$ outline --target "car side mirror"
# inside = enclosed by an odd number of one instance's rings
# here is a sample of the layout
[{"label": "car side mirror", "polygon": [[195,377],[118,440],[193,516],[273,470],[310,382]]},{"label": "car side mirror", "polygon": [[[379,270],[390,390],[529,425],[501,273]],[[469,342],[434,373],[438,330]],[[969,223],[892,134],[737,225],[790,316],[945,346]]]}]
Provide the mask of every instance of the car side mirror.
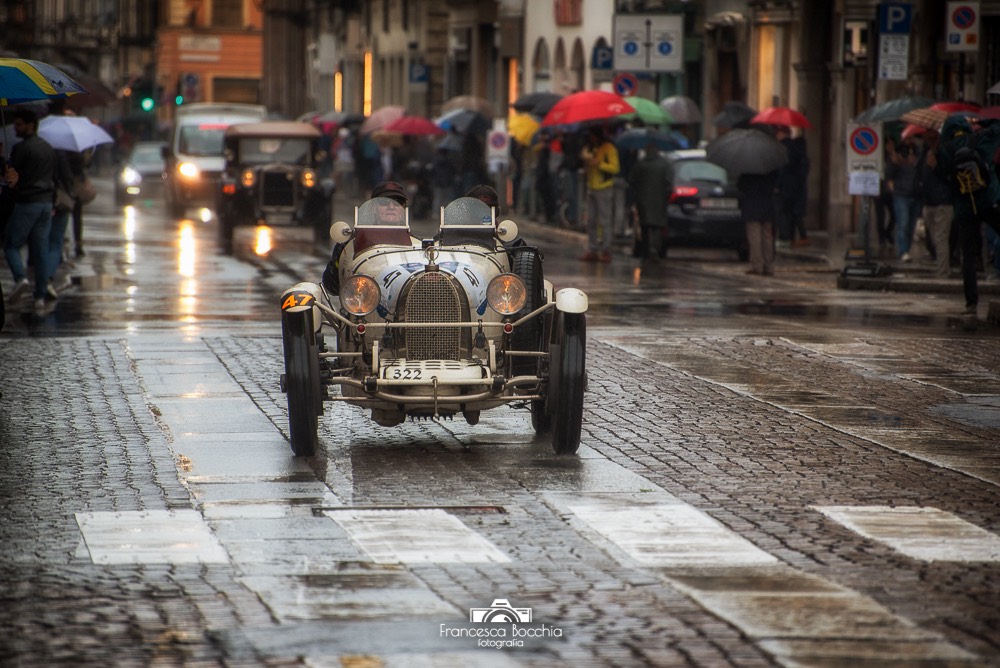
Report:
[{"label": "car side mirror", "polygon": [[346,243],[353,237],[353,232],[350,226],[345,221],[336,221],[330,228],[330,237],[335,243],[342,244]]},{"label": "car side mirror", "polygon": [[517,237],[518,231],[517,224],[512,220],[508,219],[500,222],[497,226],[496,234],[499,239],[504,242],[508,242],[513,240]]}]

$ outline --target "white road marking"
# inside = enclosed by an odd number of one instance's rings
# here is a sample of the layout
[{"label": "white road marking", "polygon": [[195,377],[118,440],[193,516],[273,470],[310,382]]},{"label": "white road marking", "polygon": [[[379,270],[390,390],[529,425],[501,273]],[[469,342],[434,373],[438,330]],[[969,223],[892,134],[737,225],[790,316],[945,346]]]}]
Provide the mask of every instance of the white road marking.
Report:
[{"label": "white road marking", "polygon": [[96,564],[207,563],[229,563],[228,555],[197,511],[192,510],[165,510],[77,513],[76,519],[92,561]]},{"label": "white road marking", "polygon": [[815,509],[839,523],[865,537],[885,544],[895,550],[912,558],[927,561],[1000,561],[1000,537],[968,522],[948,512],[931,507],[845,506],[814,506]]},{"label": "white road marking", "polygon": [[593,530],[613,543],[642,565],[665,567],[688,565],[703,565],[726,566],[772,564],[778,562],[777,558],[758,548],[711,517],[691,506],[675,499],[671,501],[658,494],[654,503],[636,503],[636,495],[608,495],[604,496],[583,497],[583,502],[570,502],[566,506]]},{"label": "white road marking", "polygon": [[344,510],[325,510],[326,515],[338,523],[350,536],[355,543],[377,563],[507,563],[511,560],[490,542],[480,536],[455,517],[440,509],[388,510]]}]

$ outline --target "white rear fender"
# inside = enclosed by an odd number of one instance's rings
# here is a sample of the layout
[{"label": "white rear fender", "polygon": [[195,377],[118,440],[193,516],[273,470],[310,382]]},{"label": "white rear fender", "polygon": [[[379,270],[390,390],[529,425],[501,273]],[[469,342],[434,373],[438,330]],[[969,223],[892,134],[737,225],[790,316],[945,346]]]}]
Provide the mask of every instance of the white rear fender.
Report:
[{"label": "white rear fender", "polygon": [[561,311],[569,313],[585,313],[589,306],[587,294],[576,288],[562,288],[556,294],[556,308]]}]

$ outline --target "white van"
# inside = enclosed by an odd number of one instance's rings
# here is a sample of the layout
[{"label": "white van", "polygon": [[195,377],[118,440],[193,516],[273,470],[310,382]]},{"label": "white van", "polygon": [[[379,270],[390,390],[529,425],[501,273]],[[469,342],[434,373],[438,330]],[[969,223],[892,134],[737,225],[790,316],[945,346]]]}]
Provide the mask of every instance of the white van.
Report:
[{"label": "white van", "polygon": [[184,217],[187,207],[214,207],[220,175],[224,167],[223,140],[226,128],[237,123],[256,122],[264,120],[267,114],[264,105],[233,103],[194,103],[177,107],[173,131],[167,146],[163,148],[164,164],[164,194],[168,211],[174,217]]}]

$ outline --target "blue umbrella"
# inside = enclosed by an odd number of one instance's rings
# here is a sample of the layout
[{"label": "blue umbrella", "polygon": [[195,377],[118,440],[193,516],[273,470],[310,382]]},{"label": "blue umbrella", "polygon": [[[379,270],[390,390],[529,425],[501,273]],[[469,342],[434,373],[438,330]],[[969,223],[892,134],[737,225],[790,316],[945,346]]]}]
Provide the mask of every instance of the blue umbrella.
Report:
[{"label": "blue umbrella", "polygon": [[5,106],[25,102],[50,99],[66,98],[76,94],[87,93],[85,89],[64,72],[51,65],[38,61],[14,58],[0,58],[0,105]]}]

